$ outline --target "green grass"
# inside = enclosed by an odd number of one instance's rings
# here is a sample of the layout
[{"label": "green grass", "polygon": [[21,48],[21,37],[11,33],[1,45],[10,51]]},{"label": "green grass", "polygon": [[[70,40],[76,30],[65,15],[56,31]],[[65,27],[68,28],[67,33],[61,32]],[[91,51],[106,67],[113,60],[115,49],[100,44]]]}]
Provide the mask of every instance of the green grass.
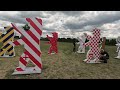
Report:
[{"label": "green grass", "polygon": [[109,63],[93,64],[88,64],[83,62],[83,61],[86,57],[86,55],[88,48],[86,49],[86,53],[84,54],[72,53],[73,45],[72,43],[59,42],[58,44],[59,48],[59,53],[55,55],[49,55],[47,54],[49,47],[49,45],[44,42],[46,41],[41,41],[41,47],[42,55],[41,57],[43,65],[42,73],[40,74],[21,75],[11,75],[16,67],[18,66],[19,58],[21,54],[22,54],[24,50],[23,46],[16,46],[15,48],[16,56],[12,58],[0,58],[0,79],[120,79],[120,60],[116,59],[113,58],[116,56],[117,56],[116,50],[116,46],[106,46],[106,52],[107,50],[110,55],[110,58],[108,62]]}]

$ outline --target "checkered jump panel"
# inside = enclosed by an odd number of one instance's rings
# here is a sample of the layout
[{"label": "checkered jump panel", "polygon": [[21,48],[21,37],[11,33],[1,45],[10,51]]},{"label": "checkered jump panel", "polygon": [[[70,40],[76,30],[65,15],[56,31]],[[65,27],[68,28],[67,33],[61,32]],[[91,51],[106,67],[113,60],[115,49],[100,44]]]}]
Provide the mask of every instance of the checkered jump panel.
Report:
[{"label": "checkered jump panel", "polygon": [[100,30],[98,29],[93,29],[93,36],[91,36],[87,35],[86,38],[90,41],[86,43],[85,42],[84,46],[89,46],[90,48],[87,53],[86,59],[87,57],[86,62],[89,62],[94,59],[96,63],[99,59],[100,53],[99,43],[100,39]]}]

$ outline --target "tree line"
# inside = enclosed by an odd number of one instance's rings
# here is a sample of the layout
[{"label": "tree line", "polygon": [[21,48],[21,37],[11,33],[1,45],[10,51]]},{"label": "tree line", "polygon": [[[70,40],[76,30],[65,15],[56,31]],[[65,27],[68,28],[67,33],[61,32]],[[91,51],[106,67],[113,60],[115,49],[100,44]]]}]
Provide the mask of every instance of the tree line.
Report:
[{"label": "tree line", "polygon": [[[58,38],[58,42],[66,42],[73,43],[74,41],[78,42],[78,40],[74,38]],[[105,42],[106,45],[115,46],[116,42],[116,39],[106,39],[106,44]],[[47,38],[41,37],[41,41],[49,41]],[[84,42],[86,42],[90,41],[86,39],[86,41]]]}]

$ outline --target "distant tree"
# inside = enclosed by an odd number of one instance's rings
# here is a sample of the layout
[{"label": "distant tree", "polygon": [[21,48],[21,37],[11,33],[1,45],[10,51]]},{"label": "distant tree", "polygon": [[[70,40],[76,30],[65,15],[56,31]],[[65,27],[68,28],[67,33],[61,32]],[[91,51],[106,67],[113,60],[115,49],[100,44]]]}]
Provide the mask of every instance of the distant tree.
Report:
[{"label": "distant tree", "polygon": [[106,39],[106,43],[104,44],[109,45],[109,39]]},{"label": "distant tree", "polygon": [[116,40],[115,39],[111,39],[113,40],[110,40],[110,45],[115,45],[116,44]]},{"label": "distant tree", "polygon": [[106,39],[106,44],[105,42],[106,45],[115,46],[116,42],[116,39]]}]

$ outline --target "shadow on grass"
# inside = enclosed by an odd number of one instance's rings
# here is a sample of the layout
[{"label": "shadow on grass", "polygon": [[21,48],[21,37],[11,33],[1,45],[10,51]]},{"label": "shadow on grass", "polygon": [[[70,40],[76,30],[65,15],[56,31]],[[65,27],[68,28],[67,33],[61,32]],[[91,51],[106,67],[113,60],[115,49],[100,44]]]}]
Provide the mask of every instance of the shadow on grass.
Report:
[{"label": "shadow on grass", "polygon": [[[23,74],[17,75],[13,75],[11,74],[15,71],[11,69],[8,71],[7,72],[4,78],[5,79],[42,79],[41,76],[42,73],[44,73],[42,72],[41,73],[41,74],[34,74],[36,73],[32,74]],[[44,71],[49,67],[46,65],[44,65],[42,69],[42,71],[43,71]]]},{"label": "shadow on grass", "polygon": [[23,74],[17,75],[13,75],[11,74],[15,71],[11,70],[7,72],[4,78],[5,79],[40,79],[40,77],[41,79],[40,74]]}]

